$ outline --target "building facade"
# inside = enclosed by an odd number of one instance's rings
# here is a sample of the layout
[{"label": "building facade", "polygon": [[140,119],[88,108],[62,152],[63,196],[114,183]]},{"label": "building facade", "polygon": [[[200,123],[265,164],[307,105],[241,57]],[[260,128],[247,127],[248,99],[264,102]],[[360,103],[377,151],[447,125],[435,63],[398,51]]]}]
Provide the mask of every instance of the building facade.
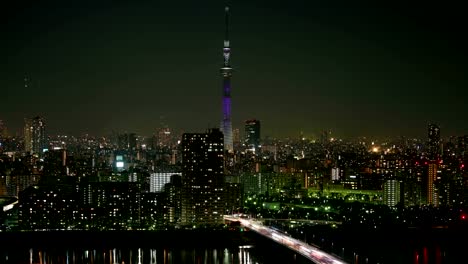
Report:
[{"label": "building facade", "polygon": [[32,118],[25,118],[24,137],[24,145],[25,151],[35,156],[42,157],[44,152],[48,147],[47,137],[45,129],[45,122],[43,118],[39,116]]},{"label": "building facade", "polygon": [[245,121],[245,146],[249,149],[255,152],[259,150],[260,144],[260,121],[255,119],[253,119]]},{"label": "building facade", "polygon": [[440,157],[441,151],[441,142],[440,127],[436,124],[429,124],[428,127],[428,155],[429,159],[434,160]]},{"label": "building facade", "polygon": [[218,129],[212,129],[205,133],[184,133],[182,139],[182,182],[183,186],[182,195],[182,223],[195,225],[200,224],[219,224],[223,222],[224,202],[224,143],[223,133]]}]

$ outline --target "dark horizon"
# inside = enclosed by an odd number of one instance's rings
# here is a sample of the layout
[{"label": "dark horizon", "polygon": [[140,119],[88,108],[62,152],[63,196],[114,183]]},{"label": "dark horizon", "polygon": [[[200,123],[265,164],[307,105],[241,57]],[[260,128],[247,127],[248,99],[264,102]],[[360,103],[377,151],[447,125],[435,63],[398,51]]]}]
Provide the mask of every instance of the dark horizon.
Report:
[{"label": "dark horizon", "polygon": [[[426,138],[428,123],[439,123],[442,137],[468,135],[468,125],[459,118],[468,114],[464,101],[467,97],[466,40],[463,36],[463,8],[452,3],[416,5],[393,3],[393,7],[373,3],[349,4],[345,2],[317,3],[297,0],[288,2],[240,1],[231,3],[230,36],[232,55],[232,126],[243,132],[243,121],[254,118],[262,121],[262,137],[299,137],[301,130],[305,136],[318,135],[321,130],[331,130],[334,136],[344,138],[361,136],[390,137],[404,136]],[[142,135],[151,135],[163,123],[176,130],[191,132],[219,126],[222,116],[222,80],[219,71],[223,61],[222,54],[224,31],[224,3],[210,0],[195,3],[181,0],[174,3],[158,3],[139,1],[113,3],[109,1],[70,3],[56,1],[11,3],[5,9],[1,25],[4,36],[0,49],[5,61],[0,67],[0,84],[4,100],[0,106],[0,117],[13,135],[21,132],[24,118],[39,115],[45,117],[48,134],[79,134],[105,135],[113,130],[133,132]],[[29,89],[24,88],[23,78],[26,74],[32,81]]]}]

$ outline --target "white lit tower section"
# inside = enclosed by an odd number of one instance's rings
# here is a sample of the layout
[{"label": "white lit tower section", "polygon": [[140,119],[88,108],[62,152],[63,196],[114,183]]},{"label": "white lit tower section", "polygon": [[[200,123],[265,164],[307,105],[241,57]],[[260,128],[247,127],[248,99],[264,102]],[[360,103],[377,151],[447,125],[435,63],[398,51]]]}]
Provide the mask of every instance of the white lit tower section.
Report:
[{"label": "white lit tower section", "polygon": [[231,117],[231,83],[232,69],[229,62],[230,58],[229,27],[228,29],[229,13],[229,7],[225,6],[225,35],[223,51],[223,55],[224,61],[222,69],[221,67],[221,72],[223,79],[223,100],[222,98],[223,117],[221,127],[221,129],[224,135],[224,149],[229,152],[233,152],[233,137]]}]

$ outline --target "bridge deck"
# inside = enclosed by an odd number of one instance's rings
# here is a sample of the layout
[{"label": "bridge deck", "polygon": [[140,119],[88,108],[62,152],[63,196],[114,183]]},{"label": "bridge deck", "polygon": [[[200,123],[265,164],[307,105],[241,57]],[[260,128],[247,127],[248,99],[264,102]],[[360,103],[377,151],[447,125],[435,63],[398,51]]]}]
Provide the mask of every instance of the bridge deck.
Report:
[{"label": "bridge deck", "polygon": [[347,263],[338,258],[313,246],[299,240],[290,237],[278,231],[263,225],[262,223],[253,219],[243,218],[236,216],[231,215],[227,215],[223,218],[228,221],[239,222],[243,226],[257,233],[273,240],[297,252],[305,257],[309,259],[313,262],[319,264],[344,264]]}]

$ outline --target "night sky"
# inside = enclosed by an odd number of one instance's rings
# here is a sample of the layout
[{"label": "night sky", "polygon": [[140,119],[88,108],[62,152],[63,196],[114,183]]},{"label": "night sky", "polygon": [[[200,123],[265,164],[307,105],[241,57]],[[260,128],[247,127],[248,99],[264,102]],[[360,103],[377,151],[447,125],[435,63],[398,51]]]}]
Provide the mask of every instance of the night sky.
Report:
[{"label": "night sky", "polygon": [[[243,120],[254,118],[262,121],[262,136],[298,136],[302,130],[306,136],[317,135],[322,129],[331,129],[333,134],[340,137],[369,136],[410,136],[425,137],[429,121],[440,124],[442,136],[468,134],[468,108],[465,104],[468,97],[466,15],[463,6],[448,2],[408,4],[389,1],[385,4],[349,1],[231,1],[230,38],[231,43],[233,127],[243,131]],[[224,2],[219,0],[179,1],[133,1],[116,1],[19,1],[13,6],[3,5],[1,9],[0,119],[7,125],[11,134],[20,133],[24,117],[45,116],[49,133],[105,135],[113,130],[148,135],[153,134],[162,122],[172,128],[189,132],[201,132],[220,125],[222,80],[219,69],[222,65],[222,50],[224,30]],[[24,88],[24,75],[31,79],[30,87]]]}]

